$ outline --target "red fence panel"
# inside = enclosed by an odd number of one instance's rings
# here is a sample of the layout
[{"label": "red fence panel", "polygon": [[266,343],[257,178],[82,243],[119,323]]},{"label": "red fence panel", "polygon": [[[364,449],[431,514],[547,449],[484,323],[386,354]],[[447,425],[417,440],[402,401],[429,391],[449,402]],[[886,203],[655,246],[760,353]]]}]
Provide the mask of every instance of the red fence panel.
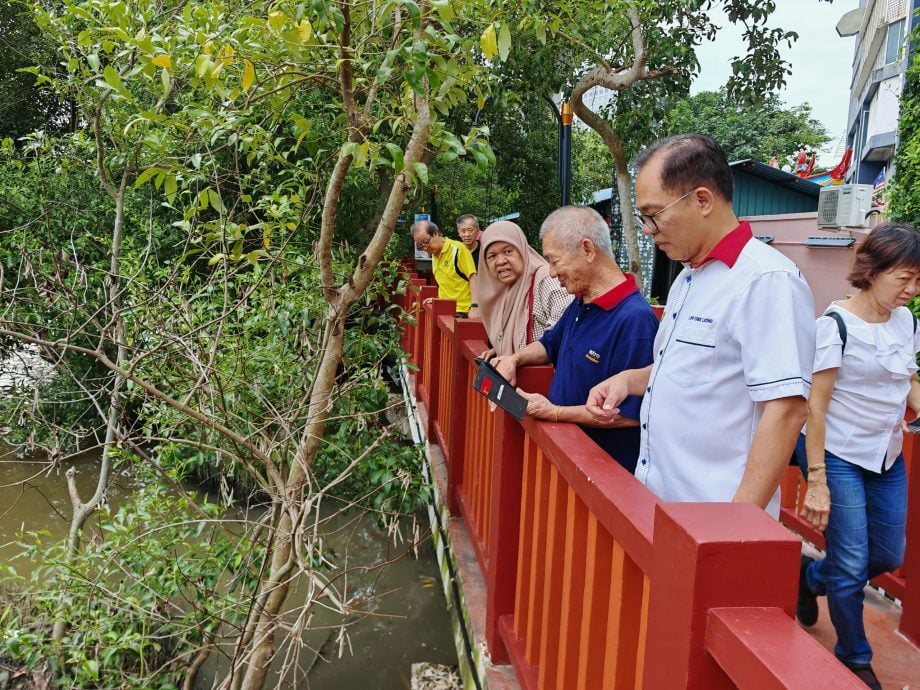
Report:
[{"label": "red fence panel", "polygon": [[425,308],[427,301],[437,299],[437,286],[422,286],[419,292],[418,324],[415,333],[415,342],[413,350],[418,356],[416,363],[419,368],[419,372],[416,376],[416,396],[424,405],[427,411],[430,407],[428,396],[428,390],[425,386],[425,378],[426,374],[430,376],[433,369],[433,362],[431,358],[431,353],[426,351],[429,341],[427,334],[428,324],[432,321],[431,316],[430,304]]},{"label": "red fence panel", "polygon": [[[507,663],[508,657],[500,636],[499,627],[500,617],[513,613],[518,559],[519,529],[525,437],[521,424],[512,416],[501,410],[496,410],[496,424],[492,463],[491,514],[488,567],[486,572],[487,594],[486,637],[494,662]],[[522,368],[517,384],[521,389],[546,395],[552,378],[552,368],[547,366]]]},{"label": "red fence panel", "polygon": [[426,433],[428,437],[433,438],[436,421],[439,416],[439,394],[442,378],[440,369],[442,340],[438,321],[445,316],[453,317],[456,312],[456,301],[450,300],[435,299],[422,306],[425,313],[424,324],[424,361],[426,365],[422,371],[420,390],[420,396],[424,401],[428,414]]},{"label": "red fence panel", "polygon": [[446,464],[450,465],[451,420],[455,412],[455,397],[457,390],[456,377],[452,375],[455,354],[454,333],[457,320],[452,314],[440,316],[437,320],[437,336],[439,340],[439,353],[438,372],[439,386],[437,394],[437,414],[433,422],[430,435],[440,447],[444,455]]},{"label": "red fence panel", "polygon": [[[441,445],[448,470],[448,507],[463,517],[487,586],[485,637],[493,663],[511,660],[522,687],[534,689],[681,688],[704,689],[781,687],[817,675],[824,684],[809,687],[852,687],[853,676],[793,621],[799,542],[755,506],[730,504],[663,504],[574,425],[515,420],[501,410],[490,412],[487,399],[471,391],[474,358],[485,349],[485,333],[478,320],[455,320],[434,302],[421,315],[411,351],[419,362],[422,405],[431,412],[430,436]],[[551,377],[547,367],[519,371],[522,389],[545,392]],[[808,654],[777,655],[774,648],[780,637],[784,648],[808,648]],[[789,488],[784,496],[785,516],[795,512]]]},{"label": "red fence panel", "polygon": [[[485,397],[472,392],[466,396],[466,427],[462,432],[465,436],[465,447],[461,480],[457,491],[462,515],[467,525],[483,573],[488,572],[489,542],[491,534],[493,474],[496,415],[491,409]],[[464,341],[462,348],[468,366],[459,382],[467,391],[471,389],[476,370],[472,360],[486,349],[486,343],[482,341]]]},{"label": "red fence panel", "polygon": [[480,321],[463,319],[455,321],[452,341],[453,359],[449,370],[444,373],[452,379],[454,388],[453,412],[451,418],[443,420],[448,426],[449,446],[442,448],[448,460],[448,489],[447,504],[449,512],[453,515],[461,514],[460,499],[460,488],[463,482],[466,460],[467,436],[471,433],[478,433],[475,426],[467,424],[468,399],[474,394],[471,389],[470,369],[466,355],[466,343],[479,343],[484,349],[486,336],[485,330]]},{"label": "red fence panel", "polygon": [[417,335],[422,302],[421,297],[421,290],[426,284],[423,279],[415,278],[410,281],[410,296],[411,298],[410,307],[408,311],[409,321],[406,328],[406,345],[405,349],[409,356],[409,364],[413,367],[417,368],[421,359],[422,353],[417,349],[418,341]]},{"label": "red fence panel", "polygon": [[594,688],[635,687],[643,671],[645,620],[648,599],[646,579],[638,562],[647,563],[650,555],[651,517],[657,499],[574,425],[526,422],[525,436],[514,613],[501,619],[500,631],[522,684],[528,688]]}]

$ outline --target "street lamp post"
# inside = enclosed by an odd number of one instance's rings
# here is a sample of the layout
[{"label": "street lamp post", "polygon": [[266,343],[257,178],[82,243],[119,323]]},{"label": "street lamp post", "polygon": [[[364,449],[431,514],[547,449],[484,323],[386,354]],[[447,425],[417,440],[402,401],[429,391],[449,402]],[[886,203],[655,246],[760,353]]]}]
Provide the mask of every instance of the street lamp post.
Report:
[{"label": "street lamp post", "polygon": [[571,104],[568,100],[563,100],[561,109],[560,130],[560,166],[561,178],[560,182],[562,198],[562,206],[570,205],[571,179],[571,134],[573,119],[573,112]]},{"label": "street lamp post", "polygon": [[561,113],[555,102],[551,98],[544,96],[545,100],[549,103],[557,120],[558,126],[557,167],[557,180],[561,190],[561,206],[570,205],[571,187],[571,131],[573,119],[573,112],[570,102],[563,98],[561,102]]}]

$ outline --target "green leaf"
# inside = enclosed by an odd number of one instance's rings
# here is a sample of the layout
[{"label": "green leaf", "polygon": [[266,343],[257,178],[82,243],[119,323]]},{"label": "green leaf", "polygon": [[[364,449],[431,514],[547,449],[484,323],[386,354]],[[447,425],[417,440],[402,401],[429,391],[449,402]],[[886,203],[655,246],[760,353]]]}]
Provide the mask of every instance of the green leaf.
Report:
[{"label": "green leaf", "polygon": [[274,10],[268,14],[268,25],[276,32],[280,32],[285,23],[286,19],[285,13],[279,10]]},{"label": "green leaf", "polygon": [[155,167],[151,167],[146,169],[140,173],[135,181],[134,186],[136,189],[142,185],[155,175],[163,171],[159,168]]},{"label": "green leaf", "polygon": [[249,60],[245,58],[244,63],[244,71],[241,82],[241,87],[244,92],[250,88],[254,82],[255,78],[255,71],[253,63]]},{"label": "green leaf", "polygon": [[450,22],[454,17],[452,6],[450,0],[432,0],[431,4],[437,11],[440,17],[443,22]]},{"label": "green leaf", "polygon": [[391,142],[387,142],[385,145],[393,161],[393,168],[396,173],[400,172],[404,166],[404,153],[401,147]]},{"label": "green leaf", "polygon": [[420,161],[413,163],[413,169],[415,173],[419,179],[423,184],[427,185],[429,180],[428,169],[426,164]]},{"label": "green leaf", "polygon": [[172,205],[174,202],[177,189],[177,182],[175,174],[166,174],[164,181],[164,191],[168,201]]},{"label": "green leaf", "polygon": [[226,208],[225,208],[217,191],[209,187],[207,190],[208,197],[210,204],[214,209],[220,213],[226,213]]},{"label": "green leaf", "polygon": [[480,47],[486,59],[492,59],[498,51],[496,34],[494,24],[490,23],[480,37]]},{"label": "green leaf", "polygon": [[169,95],[171,88],[171,78],[169,70],[163,69],[160,73],[161,82],[163,86],[163,98],[166,99]]},{"label": "green leaf", "polygon": [[511,36],[509,26],[507,22],[503,22],[500,28],[497,41],[497,46],[500,59],[503,61],[507,60],[511,46]]},{"label": "green leaf", "polygon": [[124,98],[130,100],[130,94],[125,88],[120,75],[116,69],[110,65],[107,65],[103,71],[103,79],[106,85],[115,91]]},{"label": "green leaf", "polygon": [[83,662],[84,670],[89,674],[91,678],[95,679],[99,679],[99,664],[97,660],[93,659],[88,659]]},{"label": "green leaf", "polygon": [[535,20],[534,26],[535,32],[537,38],[541,44],[545,45],[547,36],[546,33],[546,26],[544,21],[537,19],[539,20]]}]

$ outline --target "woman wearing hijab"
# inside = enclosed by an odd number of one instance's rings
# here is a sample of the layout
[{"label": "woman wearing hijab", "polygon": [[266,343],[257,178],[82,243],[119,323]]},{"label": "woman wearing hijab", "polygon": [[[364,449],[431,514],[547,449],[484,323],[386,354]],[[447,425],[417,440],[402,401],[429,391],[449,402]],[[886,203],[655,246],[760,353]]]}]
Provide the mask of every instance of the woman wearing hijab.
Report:
[{"label": "woman wearing hijab", "polygon": [[480,314],[492,346],[489,356],[502,356],[511,354],[540,338],[560,317],[572,298],[556,279],[551,277],[548,262],[529,245],[521,228],[513,222],[499,221],[487,227],[480,240],[480,279],[478,289],[478,299]]}]

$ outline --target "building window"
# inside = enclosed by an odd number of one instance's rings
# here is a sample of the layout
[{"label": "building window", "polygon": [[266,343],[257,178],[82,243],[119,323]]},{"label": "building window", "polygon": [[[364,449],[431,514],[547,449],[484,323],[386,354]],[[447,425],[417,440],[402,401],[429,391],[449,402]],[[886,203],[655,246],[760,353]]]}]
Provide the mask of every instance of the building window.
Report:
[{"label": "building window", "polygon": [[905,20],[901,19],[888,25],[886,39],[884,64],[890,64],[898,60],[901,46],[903,42]]}]

